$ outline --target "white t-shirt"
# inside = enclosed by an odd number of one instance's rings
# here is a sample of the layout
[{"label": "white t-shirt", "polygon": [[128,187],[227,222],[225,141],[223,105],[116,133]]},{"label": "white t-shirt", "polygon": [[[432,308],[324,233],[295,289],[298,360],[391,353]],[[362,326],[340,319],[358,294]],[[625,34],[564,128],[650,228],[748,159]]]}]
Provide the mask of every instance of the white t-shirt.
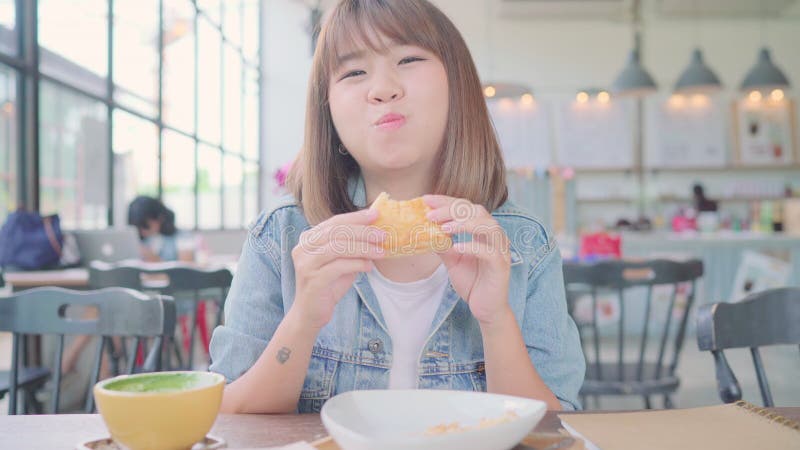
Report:
[{"label": "white t-shirt", "polygon": [[367,274],[368,280],[377,297],[392,343],[393,361],[390,373],[389,389],[415,389],[417,385],[417,376],[419,360],[423,345],[426,343],[434,316],[442,300],[449,279],[446,268],[442,263],[429,278],[407,283],[398,283],[387,279],[375,268]]}]

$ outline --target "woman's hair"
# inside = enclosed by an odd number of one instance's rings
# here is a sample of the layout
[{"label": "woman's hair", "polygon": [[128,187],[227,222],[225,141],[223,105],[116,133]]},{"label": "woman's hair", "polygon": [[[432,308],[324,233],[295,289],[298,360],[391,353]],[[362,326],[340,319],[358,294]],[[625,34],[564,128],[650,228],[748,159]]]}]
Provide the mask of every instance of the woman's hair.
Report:
[{"label": "woman's hair", "polygon": [[451,21],[438,9],[426,0],[341,0],[327,15],[319,34],[308,87],[304,144],[290,172],[288,184],[310,224],[316,224],[334,215],[357,210],[348,193],[348,179],[359,172],[359,168],[352,156],[338,153],[341,142],[334,126],[329,104],[329,83],[338,61],[348,47],[366,46],[375,52],[386,52],[384,45],[372,36],[382,35],[400,45],[414,45],[430,51],[441,60],[447,73],[449,90],[449,111],[443,141],[437,156],[434,193],[467,199],[492,211],[507,199],[507,190],[504,165],[494,129],[489,116],[477,71],[465,42]]},{"label": "woman's hair", "polygon": [[130,203],[128,211],[128,223],[140,229],[148,227],[148,220],[158,220],[160,223],[160,234],[167,236],[172,236],[177,232],[174,212],[168,208],[158,199],[146,196],[138,196]]}]

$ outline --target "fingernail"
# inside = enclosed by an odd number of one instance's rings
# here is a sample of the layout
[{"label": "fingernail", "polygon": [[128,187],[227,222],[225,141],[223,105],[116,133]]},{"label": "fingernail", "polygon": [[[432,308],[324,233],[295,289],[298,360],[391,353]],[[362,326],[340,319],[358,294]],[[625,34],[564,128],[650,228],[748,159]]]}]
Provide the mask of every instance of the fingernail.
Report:
[{"label": "fingernail", "polygon": [[446,223],[442,225],[441,224],[441,229],[446,232],[450,232],[453,230],[453,226],[452,223]]}]

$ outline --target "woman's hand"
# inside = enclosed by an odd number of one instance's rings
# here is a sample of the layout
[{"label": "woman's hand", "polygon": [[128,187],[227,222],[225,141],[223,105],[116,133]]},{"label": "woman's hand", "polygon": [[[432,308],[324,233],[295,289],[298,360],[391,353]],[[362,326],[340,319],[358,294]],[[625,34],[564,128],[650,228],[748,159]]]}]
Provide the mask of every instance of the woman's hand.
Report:
[{"label": "woman's hand", "polygon": [[508,295],[510,272],[510,263],[509,240],[503,229],[483,206],[474,204],[467,200],[439,195],[425,195],[423,200],[432,209],[427,215],[430,220],[441,224],[442,230],[449,234],[466,233],[472,234],[472,242],[455,243],[449,250],[439,254],[448,271],[450,279],[457,293],[468,302],[471,312],[482,327],[498,324],[505,319],[510,311]]},{"label": "woman's hand", "polygon": [[318,331],[330,321],[336,304],[350,288],[359,272],[367,272],[373,269],[373,260],[382,258],[385,253],[381,245],[387,234],[374,227],[367,226],[377,218],[377,212],[370,209],[337,215],[302,233],[298,244],[292,251],[292,257],[295,269],[296,281],[296,293],[294,303],[291,308],[301,319],[304,324]]}]

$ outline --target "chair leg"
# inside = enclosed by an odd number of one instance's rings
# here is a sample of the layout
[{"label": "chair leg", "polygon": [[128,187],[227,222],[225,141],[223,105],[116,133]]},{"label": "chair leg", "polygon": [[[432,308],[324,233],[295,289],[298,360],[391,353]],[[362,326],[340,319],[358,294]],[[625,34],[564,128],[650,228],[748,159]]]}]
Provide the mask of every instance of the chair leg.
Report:
[{"label": "chair leg", "polygon": [[170,344],[170,340],[171,339],[167,338],[162,341],[161,364],[162,370],[167,371],[173,371],[170,352],[171,349]]},{"label": "chair leg", "polygon": [[188,354],[189,350],[189,346],[190,340],[189,332],[190,332],[188,324],[189,324],[189,318],[187,315],[179,316],[179,323],[181,335],[182,339],[181,338],[181,343],[183,347],[183,351]]},{"label": "chair leg", "polygon": [[34,414],[38,415],[43,414],[43,405],[38,400],[35,395],[35,391],[30,391],[26,396],[26,401],[28,402],[28,406],[26,408],[32,410]]},{"label": "chair leg", "polygon": [[20,390],[23,397],[22,398],[21,407],[22,405],[22,414],[26,415],[33,414],[43,414],[44,409],[43,406],[36,398],[35,391],[36,393],[37,388],[27,389],[29,388],[25,388]]},{"label": "chair leg", "polygon": [[172,336],[169,340],[172,348],[175,354],[176,360],[178,365],[176,366],[181,370],[188,370],[184,365],[180,347],[178,341]]},{"label": "chair leg", "polygon": [[670,396],[669,395],[665,395],[664,398],[664,408],[667,409],[673,409],[674,407],[674,405]]},{"label": "chair leg", "polygon": [[588,409],[589,407],[588,403],[588,399],[586,395],[581,395],[580,398],[580,400],[582,404],[583,409]]},{"label": "chair leg", "polygon": [[646,395],[644,396],[643,396],[645,407],[645,409],[652,409],[652,405],[651,403],[650,396]]},{"label": "chair leg", "polygon": [[195,325],[198,329],[203,347],[204,354],[208,357],[209,353],[210,338],[207,323],[207,307],[209,302],[205,301],[201,301],[198,305],[198,313]]}]

